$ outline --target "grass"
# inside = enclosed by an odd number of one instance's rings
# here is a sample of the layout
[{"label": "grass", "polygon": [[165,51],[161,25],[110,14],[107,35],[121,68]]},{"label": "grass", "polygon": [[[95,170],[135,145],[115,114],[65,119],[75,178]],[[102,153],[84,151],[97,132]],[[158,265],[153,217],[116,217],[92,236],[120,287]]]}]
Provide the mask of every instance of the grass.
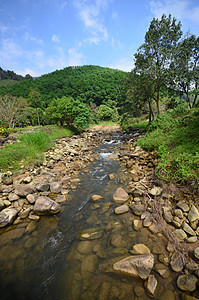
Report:
[{"label": "grass", "polygon": [[199,108],[188,110],[189,109],[184,110],[177,107],[176,109],[167,111],[166,113],[159,116],[153,121],[148,129],[146,136],[138,141],[138,144],[145,150],[149,151],[158,150],[159,162],[156,173],[160,178],[174,181],[181,184],[186,184],[199,185]]},{"label": "grass", "polygon": [[44,158],[44,152],[48,150],[52,145],[54,140],[62,137],[74,135],[72,131],[64,127],[52,126],[46,126],[36,131],[30,132],[25,133],[19,137],[20,142],[10,145],[6,145],[4,149],[0,149],[0,171],[3,172],[7,171],[8,169],[14,172],[20,169],[21,165],[41,164]]}]

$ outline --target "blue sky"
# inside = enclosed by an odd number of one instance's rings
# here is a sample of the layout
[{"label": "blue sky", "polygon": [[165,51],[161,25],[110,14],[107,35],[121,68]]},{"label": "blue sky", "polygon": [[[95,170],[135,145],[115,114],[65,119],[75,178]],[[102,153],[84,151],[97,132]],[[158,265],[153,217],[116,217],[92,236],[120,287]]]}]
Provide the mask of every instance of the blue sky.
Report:
[{"label": "blue sky", "polygon": [[133,55],[144,41],[144,37],[151,20],[155,17],[160,17],[163,13],[172,15],[182,22],[183,33],[189,31],[198,36],[199,34],[199,0],[0,0],[0,67],[6,70],[12,70],[19,74],[24,75],[28,73],[33,76],[37,76],[70,66],[85,65],[96,65],[130,71],[133,67],[134,62]]}]

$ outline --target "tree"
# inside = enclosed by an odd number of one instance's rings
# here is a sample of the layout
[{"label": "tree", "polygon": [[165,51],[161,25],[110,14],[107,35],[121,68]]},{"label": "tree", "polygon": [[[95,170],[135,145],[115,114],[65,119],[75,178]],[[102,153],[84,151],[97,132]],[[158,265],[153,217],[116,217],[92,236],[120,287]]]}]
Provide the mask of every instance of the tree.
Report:
[{"label": "tree", "polygon": [[22,119],[24,114],[24,110],[27,106],[27,102],[24,98],[20,97],[20,98],[14,96],[6,95],[4,96],[0,96],[0,120],[7,124],[9,128],[14,128],[16,124],[17,123]]},{"label": "tree", "polygon": [[155,88],[154,95],[155,93],[155,99],[158,115],[160,112],[160,94],[161,90],[166,83],[166,81],[170,75],[170,65],[172,61],[175,47],[182,34],[180,22],[176,24],[176,18],[171,19],[171,15],[167,18],[164,14],[160,20],[155,18],[151,22],[149,29],[146,33],[145,37],[145,41],[138,50],[138,51],[135,55],[135,67],[136,73],[140,75],[149,76],[149,80],[152,80]]},{"label": "tree", "polygon": [[89,110],[83,102],[82,104],[79,100],[75,100],[71,97],[67,97],[63,96],[65,97],[55,99],[51,102],[49,106],[46,110],[47,116],[51,122],[59,123],[62,125],[66,124],[67,126],[71,127],[75,127],[79,130],[81,130],[87,127],[89,123],[90,119],[90,114]]},{"label": "tree", "polygon": [[[171,65],[172,77],[171,76],[170,86],[175,90],[181,93],[186,95],[186,101],[190,108],[195,106],[197,99],[198,95],[197,90],[199,86],[199,38],[194,35],[190,35],[184,39],[180,42],[178,44],[176,48],[175,53],[174,59]],[[191,103],[190,95],[193,95],[193,100]]]},{"label": "tree", "polygon": [[33,89],[31,89],[31,90],[28,97],[29,101],[32,107],[33,106],[35,108],[37,117],[38,124],[40,127],[40,121],[38,109],[39,105],[41,101],[41,96],[39,92]]}]

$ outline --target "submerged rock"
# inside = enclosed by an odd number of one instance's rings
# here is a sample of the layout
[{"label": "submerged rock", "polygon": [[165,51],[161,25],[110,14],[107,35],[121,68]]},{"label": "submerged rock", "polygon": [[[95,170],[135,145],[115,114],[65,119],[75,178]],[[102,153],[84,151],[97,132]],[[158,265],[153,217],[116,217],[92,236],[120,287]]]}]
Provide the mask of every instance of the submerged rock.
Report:
[{"label": "submerged rock", "polygon": [[129,211],[129,209],[128,205],[124,204],[125,205],[122,205],[116,208],[115,208],[114,212],[115,210],[115,214],[121,214],[125,213]]},{"label": "submerged rock", "polygon": [[182,290],[182,291],[186,291],[191,292],[195,290],[196,288],[196,284],[198,281],[198,280],[195,276],[191,275],[180,275],[177,280],[177,284],[178,288]]},{"label": "submerged rock", "polygon": [[143,279],[149,278],[148,277],[153,267],[154,263],[154,256],[151,254],[147,254],[145,255],[137,255],[128,257],[117,262],[113,265],[113,270],[117,271],[133,276],[138,276]]},{"label": "submerged rock", "polygon": [[133,246],[131,252],[133,254],[139,254],[141,255],[146,254],[150,254],[150,250],[149,249],[146,245],[142,244],[137,244]]},{"label": "submerged rock", "polygon": [[184,257],[182,253],[178,251],[179,252],[174,253],[171,259],[170,264],[173,271],[178,272],[182,271],[184,267],[185,263],[185,261]]},{"label": "submerged rock", "polygon": [[34,208],[34,212],[37,214],[41,215],[50,214],[54,214],[59,212],[60,210],[60,205],[51,199],[45,196],[42,196],[38,197],[35,203]]},{"label": "submerged rock", "polygon": [[0,227],[4,227],[13,223],[13,221],[17,218],[18,212],[19,211],[15,208],[7,208],[3,209],[0,213]]},{"label": "submerged rock", "polygon": [[91,228],[86,230],[85,230],[81,232],[78,234],[79,238],[84,240],[87,239],[89,240],[96,239],[100,238],[103,234],[103,229],[99,228]]},{"label": "submerged rock", "polygon": [[103,197],[99,195],[93,195],[89,198],[91,198],[91,200],[96,201],[101,200]]},{"label": "submerged rock", "polygon": [[154,275],[149,275],[146,285],[147,291],[151,294],[153,295],[155,292],[157,285],[157,281]]}]

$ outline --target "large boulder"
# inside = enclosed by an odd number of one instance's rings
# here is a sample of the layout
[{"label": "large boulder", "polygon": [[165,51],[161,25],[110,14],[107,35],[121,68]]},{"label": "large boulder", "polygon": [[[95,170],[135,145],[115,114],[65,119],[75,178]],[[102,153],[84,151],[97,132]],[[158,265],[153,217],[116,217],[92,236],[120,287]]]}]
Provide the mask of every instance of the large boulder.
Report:
[{"label": "large boulder", "polygon": [[18,212],[19,211],[15,208],[5,208],[7,209],[3,209],[0,213],[0,227],[4,227],[13,223],[13,221],[17,218]]},{"label": "large boulder", "polygon": [[35,202],[34,208],[34,212],[39,215],[54,214],[59,212],[60,210],[60,205],[48,197],[44,196],[39,196]]},{"label": "large boulder", "polygon": [[145,279],[149,276],[154,264],[154,256],[151,254],[147,254],[143,255],[138,255],[130,256],[117,262],[113,265],[113,270],[121,272],[129,275],[138,277],[138,276],[143,279]]}]

